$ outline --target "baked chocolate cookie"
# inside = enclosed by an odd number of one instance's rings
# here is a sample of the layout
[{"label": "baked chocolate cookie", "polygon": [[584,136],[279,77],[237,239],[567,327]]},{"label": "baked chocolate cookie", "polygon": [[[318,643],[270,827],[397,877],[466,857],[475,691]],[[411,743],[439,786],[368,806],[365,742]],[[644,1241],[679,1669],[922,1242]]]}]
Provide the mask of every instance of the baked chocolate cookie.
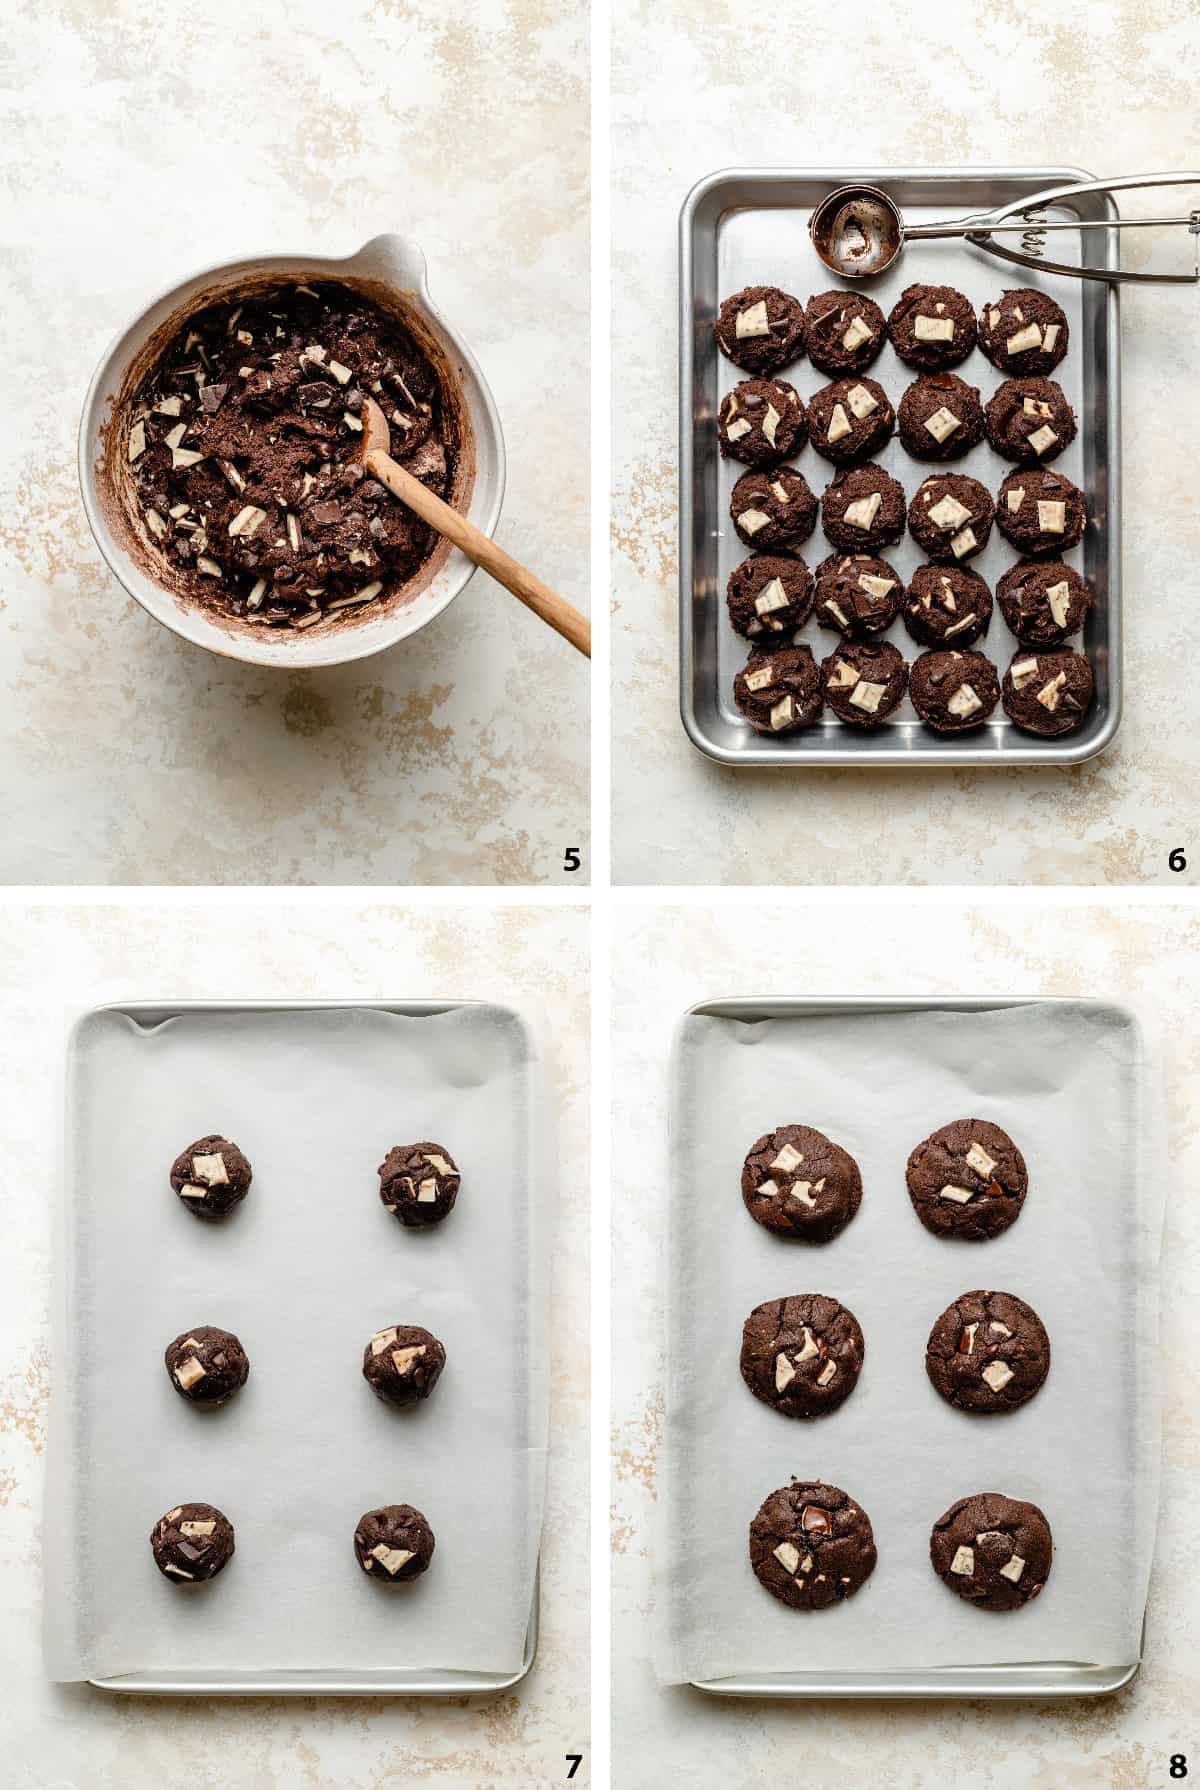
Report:
[{"label": "baked chocolate cookie", "polygon": [[155,1525],[150,1534],[150,1543],[155,1564],[164,1577],[177,1584],[198,1583],[212,1579],[227,1565],[235,1550],[234,1527],[219,1509],[206,1503],[194,1502],[174,1506]]},{"label": "baked chocolate cookie", "polygon": [[880,307],[865,294],[842,289],[823,292],[811,297],[804,313],[808,356],[816,368],[834,377],[861,372],[871,365],[881,351],[886,337],[886,322]]},{"label": "baked chocolate cookie", "polygon": [[736,365],[756,375],[770,374],[802,355],[805,347],[805,326],[803,310],[798,300],[778,288],[770,286],[751,286],[740,291],[722,302],[714,328],[717,343],[722,352]]},{"label": "baked chocolate cookie", "polygon": [[812,613],[814,594],[814,577],[802,559],[779,555],[756,554],[741,562],[731,573],[727,584],[726,599],[730,622],[737,633],[763,647],[776,647],[787,643],[795,629],[804,624]]},{"label": "baked chocolate cookie", "polygon": [[862,377],[838,380],[815,393],[809,401],[808,424],[813,449],[824,458],[839,466],[849,466],[869,459],[884,448],[894,432],[895,412],[882,386],[872,379]]},{"label": "baked chocolate cookie", "polygon": [[249,1360],[237,1335],[216,1327],[198,1326],[181,1333],[166,1347],[164,1358],[171,1384],[180,1395],[192,1403],[212,1407],[222,1404],[244,1385],[249,1373]]},{"label": "baked chocolate cookie", "polygon": [[789,458],[803,446],[807,436],[806,412],[798,393],[787,381],[771,379],[752,379],[740,383],[722,399],[718,414],[718,436],[721,454],[751,466],[769,467]]},{"label": "baked chocolate cookie", "polygon": [[757,1139],[746,1156],[741,1179],[742,1197],[751,1217],[770,1230],[812,1243],[826,1243],[839,1233],[855,1215],[863,1198],[860,1168],[850,1154],[819,1131],[806,1126],[784,1125]]},{"label": "baked chocolate cookie", "polygon": [[821,718],[822,702],[820,678],[810,649],[804,645],[754,652],[744,668],[734,677],[733,694],[737,709],[756,731],[766,734],[790,733],[814,724]]},{"label": "baked chocolate cookie", "polygon": [[918,643],[930,647],[954,646],[959,648],[969,646],[987,632],[993,611],[992,595],[984,579],[966,565],[921,565],[916,570],[904,598],[904,619],[907,630]]},{"label": "baked chocolate cookie", "polygon": [[834,547],[845,553],[872,552],[898,542],[905,531],[905,500],[902,485],[880,466],[872,463],[840,472],[826,489],[821,500],[821,512],[824,531]]},{"label": "baked chocolate cookie", "polygon": [[988,441],[1001,457],[1018,463],[1046,464],[1055,459],[1075,438],[1077,431],[1075,413],[1058,383],[1041,377],[1005,380],[988,402],[985,413]]},{"label": "baked chocolate cookie", "polygon": [[959,1500],[934,1523],[930,1539],[930,1558],[934,1571],[955,1594],[983,1609],[1000,1611],[1018,1608],[1039,1595],[1050,1572],[1052,1560],[1052,1533],[1043,1512],[1034,1504],[986,1491]]},{"label": "baked chocolate cookie", "polygon": [[1094,601],[1091,589],[1075,569],[1059,561],[1021,561],[1007,571],[997,585],[997,599],[1006,624],[1023,645],[1039,647],[1057,647],[1082,629]]},{"label": "baked chocolate cookie", "polygon": [[916,284],[905,289],[888,317],[888,333],[897,354],[906,364],[927,372],[943,371],[959,364],[974,348],[977,336],[976,320],[972,307],[963,294],[952,287]]},{"label": "baked chocolate cookie", "polygon": [[983,352],[996,367],[1009,374],[1043,376],[1052,372],[1068,351],[1069,329],[1064,311],[1049,294],[1026,288],[1006,290],[999,299],[983,307],[979,319],[979,344]]},{"label": "baked chocolate cookie", "polygon": [[1033,1398],[1044,1382],[1050,1366],[1050,1341],[1041,1320],[1029,1305],[1012,1294],[980,1290],[963,1294],[935,1321],[926,1348],[926,1371],[936,1391],[947,1402],[966,1413],[989,1414],[1011,1410]]},{"label": "baked chocolate cookie", "polygon": [[837,1409],[855,1388],[863,1363],[865,1346],[861,1329],[855,1316],[836,1299],[816,1294],[802,1294],[770,1301],[756,1307],[744,1322],[740,1364],[743,1380],[756,1397],[788,1417],[815,1418]]},{"label": "baked chocolate cookie", "polygon": [[769,472],[753,471],[742,476],[735,485],[731,497],[731,514],[736,532],[745,545],[759,552],[791,551],[801,546],[812,533],[817,521],[818,503],[802,474],[789,467],[782,467]]},{"label": "baked chocolate cookie", "polygon": [[185,1206],[196,1217],[207,1220],[222,1220],[245,1198],[252,1181],[252,1165],[238,1147],[220,1135],[210,1134],[189,1145],[175,1160],[170,1171],[170,1183]]},{"label": "baked chocolate cookie", "polygon": [[909,681],[911,701],[923,723],[938,733],[957,734],[971,731],[985,724],[999,702],[1000,690],[996,669],[984,655],[973,651],[962,652],[946,650],[925,652],[911,665]]},{"label": "baked chocolate cookie", "polygon": [[1032,557],[1058,556],[1077,544],[1083,535],[1087,519],[1086,501],[1081,490],[1062,475],[1038,468],[1023,468],[1009,475],[1001,485],[996,508],[996,520],[1000,531],[1020,553]]},{"label": "baked chocolate cookie", "polygon": [[442,1221],[453,1209],[459,1192],[461,1176],[453,1160],[442,1145],[424,1141],[406,1146],[393,1146],[379,1167],[381,1203],[407,1228],[426,1227]]},{"label": "baked chocolate cookie", "polygon": [[381,1507],[367,1512],[359,1519],[354,1535],[354,1552],[360,1568],[378,1582],[392,1584],[410,1581],[422,1575],[430,1565],[436,1544],[434,1534],[425,1516],[412,1506],[401,1504]]},{"label": "baked chocolate cookie", "polygon": [[439,1380],[446,1361],[446,1351],[440,1340],[424,1327],[412,1325],[394,1325],[372,1336],[364,1351],[362,1373],[369,1386],[384,1401],[397,1406],[408,1406],[428,1398]]},{"label": "baked chocolate cookie", "polygon": [[1036,654],[1023,650],[1017,653],[1004,676],[1002,687],[1003,706],[1010,719],[1024,731],[1043,737],[1060,737],[1077,729],[1083,722],[1094,697],[1094,677],[1090,662],[1084,654],[1068,650]]},{"label": "baked chocolate cookie", "polygon": [[816,569],[813,612],[819,626],[836,631],[846,638],[870,638],[880,635],[894,622],[903,598],[904,588],[898,573],[883,559],[865,554],[841,554],[833,553]]},{"label": "baked chocolate cookie", "polygon": [[915,541],[931,560],[946,563],[962,562],[976,557],[986,547],[995,517],[995,509],[990,494],[978,480],[961,474],[941,473],[927,478],[915,493],[908,512],[908,527]]},{"label": "baked chocolate cookie", "polygon": [[838,1487],[824,1483],[793,1481],[766,1498],[750,1525],[749,1545],[752,1569],[761,1586],[780,1601],[798,1610],[824,1609],[855,1594],[874,1571],[877,1555],[868,1515]]},{"label": "baked chocolate cookie", "polygon": [[886,720],[902,701],[908,684],[909,670],[903,654],[889,642],[852,642],[844,643],[821,664],[821,682],[825,699],[840,721],[854,727],[872,727]]},{"label": "baked chocolate cookie", "polygon": [[1027,1166],[1018,1147],[1003,1129],[987,1120],[969,1119],[945,1124],[916,1146],[908,1159],[906,1179],[912,1205],[923,1226],[936,1235],[974,1241],[990,1239],[1008,1228],[1020,1214],[1028,1188]]},{"label": "baked chocolate cookie", "polygon": [[984,438],[984,416],[979,390],[951,372],[927,374],[911,384],[902,396],[898,410],[900,440],[910,455],[919,460],[947,461],[960,458]]}]

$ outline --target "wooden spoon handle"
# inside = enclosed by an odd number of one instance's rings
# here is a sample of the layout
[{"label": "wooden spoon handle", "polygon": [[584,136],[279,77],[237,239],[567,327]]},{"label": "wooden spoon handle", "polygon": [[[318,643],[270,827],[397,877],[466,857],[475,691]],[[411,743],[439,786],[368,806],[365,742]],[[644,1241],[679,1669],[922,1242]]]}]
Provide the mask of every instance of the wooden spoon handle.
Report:
[{"label": "wooden spoon handle", "polygon": [[367,453],[363,467],[398,498],[487,572],[587,657],[591,655],[590,622],[542,581],[380,449]]}]

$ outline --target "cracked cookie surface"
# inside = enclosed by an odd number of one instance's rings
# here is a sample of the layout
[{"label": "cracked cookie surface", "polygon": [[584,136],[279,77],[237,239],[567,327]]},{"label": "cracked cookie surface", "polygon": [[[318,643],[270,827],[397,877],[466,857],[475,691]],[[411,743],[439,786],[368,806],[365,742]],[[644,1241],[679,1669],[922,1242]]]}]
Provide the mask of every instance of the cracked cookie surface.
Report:
[{"label": "cracked cookie surface", "polygon": [[785,1125],[759,1138],[746,1155],[741,1178],[742,1198],[751,1217],[770,1230],[818,1244],[831,1240],[851,1221],[862,1200],[862,1182],[858,1165],[850,1154],[819,1131],[806,1126]]},{"label": "cracked cookie surface", "polygon": [[820,1482],[794,1481],[767,1496],[750,1525],[749,1546],[752,1569],[764,1589],[791,1608],[808,1611],[826,1608],[857,1593],[874,1569],[877,1557],[869,1516],[840,1487]]},{"label": "cracked cookie surface", "polygon": [[934,1524],[929,1541],[932,1568],[955,1594],[983,1609],[1001,1611],[1015,1609],[1033,1600],[1041,1592],[1051,1569],[1053,1548],[1050,1526],[1039,1506],[995,1492],[980,1492],[958,1500]]},{"label": "cracked cookie surface", "polygon": [[815,1418],[837,1409],[853,1391],[862,1368],[865,1350],[863,1334],[855,1315],[834,1298],[819,1294],[801,1294],[768,1301],[756,1307],[744,1322],[740,1364],[743,1379],[754,1396],[788,1417]]},{"label": "cracked cookie surface", "polygon": [[1020,1214],[1029,1187],[1025,1158],[1005,1130],[987,1120],[965,1119],[942,1126],[914,1148],[908,1160],[906,1178],[911,1202],[923,1225],[936,1235],[976,1240],[992,1238],[1008,1228]]},{"label": "cracked cookie surface", "polygon": [[1017,1296],[1000,1291],[978,1290],[962,1294],[938,1317],[929,1336],[926,1353],[926,1372],[938,1395],[961,1411],[977,1414],[992,1414],[1013,1410],[1034,1397],[1047,1378],[1051,1354],[1049,1336],[1036,1311]]}]

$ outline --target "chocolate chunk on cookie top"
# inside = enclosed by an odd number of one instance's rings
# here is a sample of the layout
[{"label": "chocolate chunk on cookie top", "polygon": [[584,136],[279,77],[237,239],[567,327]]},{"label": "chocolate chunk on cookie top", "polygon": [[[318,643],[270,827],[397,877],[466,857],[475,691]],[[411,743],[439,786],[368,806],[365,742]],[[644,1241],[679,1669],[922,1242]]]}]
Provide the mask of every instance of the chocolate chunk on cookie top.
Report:
[{"label": "chocolate chunk on cookie top", "polygon": [[742,637],[768,649],[788,644],[794,631],[808,620],[813,608],[814,578],[803,559],[783,555],[754,554],[734,568],[727,583],[726,600],[731,625]]},{"label": "chocolate chunk on cookie top", "polygon": [[840,721],[851,727],[873,727],[885,722],[902,701],[908,682],[908,666],[902,654],[888,641],[851,641],[844,643],[821,664],[821,680],[825,700]]},{"label": "chocolate chunk on cookie top", "polygon": [[364,1349],[362,1372],[367,1383],[380,1398],[394,1405],[407,1406],[429,1397],[437,1383],[446,1362],[446,1351],[440,1340],[424,1327],[412,1325],[394,1325],[374,1334]]},{"label": "chocolate chunk on cookie top", "polygon": [[1090,662],[1084,654],[1067,650],[1036,654],[1023,649],[1017,653],[1005,674],[1002,687],[1003,706],[1010,719],[1024,731],[1043,737],[1060,737],[1081,726],[1091,705],[1094,693],[1094,676]]},{"label": "chocolate chunk on cookie top", "polygon": [[803,355],[805,344],[804,311],[796,298],[776,287],[754,286],[743,289],[722,302],[714,328],[718,347],[734,364],[754,374],[769,374]]},{"label": "chocolate chunk on cookie top", "polygon": [[722,455],[752,466],[774,466],[803,447],[807,433],[806,415],[802,401],[793,387],[784,380],[753,379],[741,382],[722,399],[718,415],[718,438]]},{"label": "chocolate chunk on cookie top", "polygon": [[987,632],[993,609],[991,592],[981,576],[965,565],[923,565],[916,569],[904,600],[904,619],[907,630],[916,641],[928,647],[967,647]]},{"label": "chocolate chunk on cookie top", "polygon": [[1012,1410],[1032,1398],[1044,1383],[1050,1364],[1050,1341],[1041,1320],[1029,1305],[1011,1293],[978,1290],[961,1295],[938,1319],[931,1330],[926,1353],[926,1370],[940,1397],[964,1412],[990,1414]]},{"label": "chocolate chunk on cookie top", "polygon": [[995,667],[984,655],[976,652],[943,650],[923,653],[911,665],[909,685],[913,705],[924,724],[936,732],[949,735],[973,731],[987,722],[999,701],[1000,687]]},{"label": "chocolate chunk on cookie top", "polygon": [[460,1173],[443,1145],[426,1141],[406,1146],[393,1146],[379,1168],[380,1197],[384,1206],[406,1227],[425,1227],[442,1221],[454,1207],[460,1187]]},{"label": "chocolate chunk on cookie top", "polygon": [[839,1487],[819,1482],[794,1481],[767,1496],[750,1525],[749,1546],[752,1569],[763,1588],[780,1601],[797,1610],[822,1610],[855,1594],[874,1571],[877,1555],[868,1515]]},{"label": "chocolate chunk on cookie top", "polygon": [[192,1502],[173,1507],[155,1525],[149,1538],[155,1564],[164,1577],[176,1584],[199,1583],[213,1578],[227,1565],[235,1550],[234,1529],[227,1517],[217,1508],[206,1503]]},{"label": "chocolate chunk on cookie top", "polygon": [[427,1520],[420,1511],[406,1504],[384,1506],[367,1512],[359,1519],[354,1535],[355,1556],[362,1571],[380,1583],[393,1584],[411,1581],[424,1573],[430,1565],[436,1544],[434,1534]]},{"label": "chocolate chunk on cookie top", "polygon": [[1058,557],[1079,542],[1087,524],[1087,509],[1083,492],[1071,481],[1052,471],[1032,467],[1021,469],[1009,475],[1001,485],[995,511],[997,527],[1018,551],[1030,557]]},{"label": "chocolate chunk on cookie top", "polygon": [[816,392],[809,401],[808,424],[811,442],[816,452],[836,465],[848,466],[867,460],[884,448],[894,432],[895,412],[882,386],[872,379],[864,377],[837,380]]},{"label": "chocolate chunk on cookie top", "polygon": [[834,1238],[853,1218],[863,1198],[860,1168],[850,1154],[813,1127],[787,1124],[758,1139],[746,1156],[741,1179],[742,1196],[747,1209],[754,1220],[772,1231],[821,1244]]},{"label": "chocolate chunk on cookie top", "polygon": [[842,553],[873,553],[879,548],[897,543],[904,533],[905,519],[904,491],[900,483],[876,463],[840,472],[825,490],[821,500],[822,525],[829,540]]},{"label": "chocolate chunk on cookie top", "polygon": [[927,375],[916,380],[903,394],[898,410],[899,433],[902,444],[914,458],[930,461],[946,461],[960,458],[981,441],[984,433],[984,416],[979,390],[952,373],[944,372]]},{"label": "chocolate chunk on cookie top", "polygon": [[189,1145],[175,1160],[170,1171],[170,1183],[184,1205],[196,1218],[218,1220],[224,1218],[245,1198],[252,1181],[252,1169],[249,1161],[237,1146],[222,1136],[210,1134]]},{"label": "chocolate chunk on cookie top", "polygon": [[740,1363],[743,1380],[756,1397],[788,1417],[815,1418],[837,1409],[852,1393],[862,1368],[865,1344],[856,1316],[835,1299],[817,1294],[800,1294],[759,1304],[744,1322]]},{"label": "chocolate chunk on cookie top", "polygon": [[757,732],[771,735],[791,733],[812,725],[821,718],[823,704],[819,674],[810,649],[800,646],[752,653],[745,667],[735,677],[733,687],[734,701],[740,713]]},{"label": "chocolate chunk on cookie top", "polygon": [[915,541],[932,561],[955,563],[975,558],[986,547],[995,517],[995,506],[986,488],[977,480],[961,474],[935,474],[925,480],[914,495],[908,511],[908,527]]},{"label": "chocolate chunk on cookie top", "polygon": [[886,338],[886,319],[876,302],[862,293],[843,290],[831,290],[812,296],[805,311],[806,335],[809,356],[814,366],[832,376],[861,372],[877,358]]},{"label": "chocolate chunk on cookie top", "polygon": [[969,1119],[951,1122],[935,1131],[912,1151],[907,1164],[907,1185],[912,1204],[923,1225],[934,1234],[976,1241],[990,1239],[1008,1228],[1019,1216],[1029,1187],[1026,1165],[1019,1148],[1002,1128],[986,1120]]},{"label": "chocolate chunk on cookie top", "polygon": [[977,324],[972,306],[962,293],[951,287],[916,284],[905,289],[888,317],[888,331],[897,355],[908,365],[929,372],[949,369],[964,360],[977,343]]},{"label": "chocolate chunk on cookie top", "polygon": [[1033,289],[1009,289],[997,300],[984,306],[980,314],[978,330],[980,348],[990,361],[1001,370],[1011,374],[1043,376],[1053,371],[1068,350],[1069,328],[1065,313],[1055,300],[1047,294]]},{"label": "chocolate chunk on cookie top", "polygon": [[818,511],[817,501],[803,476],[790,467],[782,467],[770,472],[752,471],[742,476],[735,485],[731,497],[731,515],[736,532],[744,544],[758,552],[793,551],[806,541],[815,527]]},{"label": "chocolate chunk on cookie top", "polygon": [[1010,379],[1000,386],[986,407],[986,426],[989,442],[1003,458],[1021,463],[1045,464],[1056,458],[1074,439],[1077,431],[1074,411],[1057,382],[1039,378]]},{"label": "chocolate chunk on cookie top", "polygon": [[1064,644],[1069,637],[1082,629],[1094,600],[1092,590],[1076,570],[1060,561],[1038,561],[1028,560],[1011,567],[998,582],[996,596],[1006,624],[1025,647],[1056,647]]},{"label": "chocolate chunk on cookie top", "polygon": [[249,1361],[241,1342],[233,1333],[211,1326],[196,1326],[182,1333],[167,1346],[164,1359],[168,1375],[175,1390],[190,1402],[212,1407],[224,1403],[245,1383],[249,1373]]},{"label": "chocolate chunk on cookie top", "polygon": [[816,570],[813,610],[818,625],[854,639],[869,638],[881,634],[894,622],[903,598],[903,583],[895,569],[886,560],[866,554],[835,554],[827,557]]},{"label": "chocolate chunk on cookie top", "polygon": [[1041,1591],[1051,1570],[1053,1546],[1050,1527],[1043,1512],[1034,1504],[993,1492],[982,1492],[960,1499],[935,1522],[930,1536],[930,1558],[934,1571],[955,1594],[985,1610],[1001,1611],[1015,1609],[1033,1600]]}]

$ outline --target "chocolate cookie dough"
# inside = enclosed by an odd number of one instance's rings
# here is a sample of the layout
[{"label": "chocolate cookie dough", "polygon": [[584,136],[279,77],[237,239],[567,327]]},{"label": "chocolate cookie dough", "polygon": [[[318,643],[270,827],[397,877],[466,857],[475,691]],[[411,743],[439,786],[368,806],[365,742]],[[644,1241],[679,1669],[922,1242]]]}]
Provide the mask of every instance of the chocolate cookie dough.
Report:
[{"label": "chocolate cookie dough", "polygon": [[821,718],[822,700],[819,675],[810,648],[801,646],[753,653],[742,671],[735,676],[733,688],[734,701],[739,711],[756,731],[767,734],[791,733],[813,724]]},{"label": "chocolate cookie dough", "polygon": [[394,1325],[372,1336],[364,1351],[362,1373],[369,1386],[383,1400],[396,1406],[407,1406],[428,1398],[438,1382],[446,1361],[446,1352],[442,1343],[428,1329],[413,1325]]},{"label": "chocolate cookie dough", "polygon": [[902,486],[880,466],[872,464],[840,472],[825,490],[821,502],[822,523],[825,533],[834,546],[844,553],[871,552],[898,542],[905,531],[905,500]]},{"label": "chocolate cookie dough", "polygon": [[1037,1505],[985,1491],[956,1501],[934,1524],[929,1541],[932,1568],[952,1592],[983,1609],[1002,1611],[1020,1607],[1040,1594],[1051,1569],[1052,1539],[1047,1519]]},{"label": "chocolate cookie dough", "polygon": [[852,1596],[867,1581],[876,1564],[877,1556],[869,1517],[841,1488],[826,1483],[795,1481],[775,1491],[764,1501],[750,1525],[749,1545],[752,1569],[763,1588],[780,1601],[798,1610],[819,1610]]},{"label": "chocolate cookie dough", "polygon": [[956,374],[946,372],[922,376],[908,387],[901,399],[898,411],[899,433],[902,444],[915,459],[946,461],[960,458],[984,438],[984,415],[978,388],[969,385]]},{"label": "chocolate cookie dough", "polygon": [[742,1376],[753,1395],[787,1417],[814,1418],[837,1409],[855,1388],[863,1363],[865,1345],[861,1329],[855,1316],[836,1299],[816,1294],[802,1294],[767,1302],[756,1307],[744,1322],[740,1364]]},{"label": "chocolate cookie dough", "polygon": [[1017,653],[1004,676],[1002,687],[1003,707],[1010,719],[1024,731],[1043,737],[1060,737],[1077,729],[1085,718],[1094,696],[1094,678],[1091,664],[1084,654],[1068,650],[1036,654],[1023,649]]},{"label": "chocolate cookie dough", "polygon": [[850,1154],[814,1128],[786,1124],[758,1139],[747,1154],[741,1177],[742,1198],[750,1215],[767,1229],[813,1243],[826,1243],[838,1234],[856,1214],[863,1196],[860,1169]]},{"label": "chocolate cookie dough", "polygon": [[798,300],[778,288],[770,286],[751,286],[733,295],[722,303],[714,328],[718,347],[736,365],[754,374],[768,374],[786,365],[804,353],[806,336],[803,310]]},{"label": "chocolate cookie dough", "polygon": [[943,371],[959,364],[974,348],[977,336],[976,318],[969,301],[953,287],[916,284],[905,289],[888,317],[888,332],[897,354],[906,364],[928,372]]},{"label": "chocolate cookie dough", "polygon": [[996,508],[996,520],[1000,531],[1020,553],[1033,557],[1058,556],[1077,544],[1083,534],[1087,519],[1086,503],[1082,491],[1062,475],[1036,468],[1024,468],[1009,475],[1001,486]]},{"label": "chocolate cookie dough", "polygon": [[867,460],[886,446],[895,429],[895,412],[883,388],[875,380],[863,377],[839,380],[821,389],[810,398],[808,416],[810,437],[814,451],[836,465],[847,466]]},{"label": "chocolate cookie dough", "polygon": [[1005,380],[988,402],[985,413],[988,441],[1001,457],[1018,463],[1045,464],[1055,459],[1074,439],[1077,431],[1074,411],[1057,383],[1040,377]]},{"label": "chocolate cookie dough", "polygon": [[789,458],[803,446],[807,435],[806,415],[802,401],[792,386],[783,380],[754,379],[741,382],[721,400],[718,416],[718,435],[721,454],[750,466],[769,467]]},{"label": "chocolate cookie dough", "polygon": [[234,1527],[221,1511],[207,1503],[183,1503],[168,1511],[151,1530],[150,1543],[155,1563],[161,1573],[174,1583],[197,1583],[212,1579],[227,1565],[235,1550]]},{"label": "chocolate cookie dough", "polygon": [[405,1227],[423,1227],[439,1223],[453,1210],[460,1187],[460,1174],[453,1160],[442,1145],[427,1141],[405,1146],[393,1146],[378,1169],[381,1202]]},{"label": "chocolate cookie dough", "polygon": [[1094,601],[1091,589],[1075,569],[1059,561],[1022,561],[1005,572],[997,586],[997,599],[1006,624],[1023,645],[1039,647],[1057,647],[1082,629]]},{"label": "chocolate cookie dough", "polygon": [[971,731],[985,724],[999,702],[1000,690],[996,669],[986,657],[978,652],[928,651],[915,660],[910,669],[909,683],[911,700],[922,721],[934,731],[944,734],[957,734]]},{"label": "chocolate cookie dough", "polygon": [[931,560],[952,563],[973,559],[986,548],[995,516],[995,509],[990,494],[979,481],[961,474],[947,473],[928,477],[917,490],[908,511],[908,527],[914,539]]},{"label": "chocolate cookie dough", "polygon": [[771,472],[749,472],[736,481],[731,498],[731,514],[737,534],[744,544],[758,551],[790,550],[801,546],[814,531],[818,510],[817,501],[803,476],[792,468],[784,467]]},{"label": "chocolate cookie dough", "polygon": [[237,1336],[230,1332],[212,1326],[198,1326],[184,1332],[168,1345],[164,1358],[167,1371],[174,1389],[189,1402],[209,1406],[223,1405],[245,1382],[249,1372],[249,1360]]},{"label": "chocolate cookie dough", "polygon": [[809,357],[815,367],[832,376],[861,372],[871,365],[881,351],[886,337],[886,321],[878,305],[863,293],[840,290],[833,290],[813,295],[804,313]]},{"label": "chocolate cookie dough", "polygon": [[986,1120],[969,1119],[952,1122],[939,1128],[911,1151],[905,1176],[912,1205],[924,1227],[936,1235],[974,1241],[991,1239],[1008,1228],[1019,1217],[1028,1189],[1027,1169],[1021,1151],[1002,1128]]},{"label": "chocolate cookie dough", "polygon": [[239,1148],[227,1139],[214,1133],[195,1141],[175,1159],[170,1171],[170,1183],[185,1206],[196,1217],[208,1220],[224,1219],[245,1197],[252,1182],[252,1166]]},{"label": "chocolate cookie dough", "polygon": [[1050,1364],[1050,1344],[1044,1326],[1032,1308],[1016,1296],[1002,1292],[976,1291],[961,1295],[935,1322],[926,1349],[926,1370],[939,1396],[960,1410],[979,1415],[1012,1410],[1032,1398],[1044,1383]]},{"label": "chocolate cookie dough", "polygon": [[221,299],[193,315],[169,344],[136,393],[127,451],[148,534],[180,588],[193,600],[261,627],[305,628],[387,598],[411,579],[438,543],[436,534],[360,467],[363,393],[373,396],[389,421],[393,457],[440,496],[449,490],[459,447],[453,411],[433,365],[400,320],[351,288],[329,280],[304,285],[288,281],[247,296]]},{"label": "chocolate cookie dough", "polygon": [[795,629],[804,624],[812,612],[814,596],[814,579],[805,562],[798,558],[757,553],[741,563],[731,572],[727,585],[726,598],[730,621],[736,632],[759,645],[772,648],[787,643]]},{"label": "chocolate cookie dough", "polygon": [[908,684],[908,666],[901,652],[889,642],[845,642],[821,664],[821,680],[825,699],[840,721],[854,727],[871,727],[879,724],[892,714],[902,700]]},{"label": "chocolate cookie dough", "polygon": [[868,638],[882,633],[895,621],[903,596],[903,584],[898,574],[885,560],[865,554],[835,554],[831,555],[817,568],[813,610],[819,626],[837,631],[847,638]]},{"label": "chocolate cookie dough", "polygon": [[380,1583],[399,1583],[413,1580],[425,1572],[430,1565],[436,1544],[434,1534],[425,1516],[412,1506],[401,1504],[381,1507],[367,1512],[359,1519],[354,1536],[354,1550],[360,1568]]},{"label": "chocolate cookie dough", "polygon": [[988,631],[993,609],[992,595],[982,577],[965,565],[922,565],[916,569],[904,599],[904,619],[907,630],[918,643],[928,647],[954,646],[960,648],[971,645]]},{"label": "chocolate cookie dough", "polygon": [[1050,295],[1031,289],[1013,289],[1004,291],[1000,299],[983,307],[979,320],[979,344],[987,358],[998,368],[1010,374],[1043,376],[1052,372],[1066,353],[1069,341],[1069,328],[1064,311]]}]

